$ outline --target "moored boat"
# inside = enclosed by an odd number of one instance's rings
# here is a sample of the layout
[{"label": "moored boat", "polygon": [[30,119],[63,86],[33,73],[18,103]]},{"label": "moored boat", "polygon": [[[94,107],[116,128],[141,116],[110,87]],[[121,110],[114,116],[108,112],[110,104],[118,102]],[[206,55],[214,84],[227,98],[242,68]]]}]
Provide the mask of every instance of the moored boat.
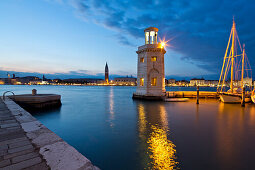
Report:
[{"label": "moored boat", "polygon": [[[225,103],[241,103],[242,99],[242,95],[243,93],[244,101],[246,102],[250,102],[251,100],[250,94],[249,90],[245,89],[246,85],[244,82],[244,78],[245,76],[249,77],[253,77],[247,73],[250,71],[251,74],[251,70],[249,62],[247,56],[245,52],[245,46],[241,47],[240,41],[237,34],[235,22],[233,20],[233,25],[231,31],[227,47],[224,57],[223,64],[220,77],[219,80],[217,91],[220,95],[220,100]],[[230,88],[226,93],[226,85],[227,87],[229,83]],[[231,74],[228,78],[228,73],[230,70]],[[227,81],[229,78],[230,82]],[[243,71],[246,70],[246,72]]]},{"label": "moored boat", "polygon": [[252,102],[255,103],[255,90],[253,90],[251,97]]},{"label": "moored boat", "polygon": [[242,99],[240,95],[237,95],[229,93],[224,93],[220,94],[220,100],[224,103],[241,103],[241,99]]}]

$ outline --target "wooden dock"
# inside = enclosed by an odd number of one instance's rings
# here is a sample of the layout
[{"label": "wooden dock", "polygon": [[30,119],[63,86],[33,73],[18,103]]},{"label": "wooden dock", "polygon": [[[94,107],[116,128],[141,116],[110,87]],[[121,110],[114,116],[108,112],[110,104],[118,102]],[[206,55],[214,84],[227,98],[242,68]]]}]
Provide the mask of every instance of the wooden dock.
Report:
[{"label": "wooden dock", "polygon": [[[170,97],[179,98],[196,98],[197,94],[197,91],[167,91],[166,94],[167,97],[172,98]],[[219,94],[217,92],[205,91],[199,91],[199,98],[219,98]]]}]

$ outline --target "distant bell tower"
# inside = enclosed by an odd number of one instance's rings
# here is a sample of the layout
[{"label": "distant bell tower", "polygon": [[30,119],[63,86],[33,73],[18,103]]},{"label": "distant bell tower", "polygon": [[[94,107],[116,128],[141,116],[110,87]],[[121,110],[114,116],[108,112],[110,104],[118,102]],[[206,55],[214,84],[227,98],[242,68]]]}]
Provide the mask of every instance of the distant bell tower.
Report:
[{"label": "distant bell tower", "polygon": [[154,99],[162,99],[165,94],[165,84],[164,61],[164,55],[166,52],[164,48],[164,43],[157,43],[158,28],[152,27],[150,27],[144,30],[145,34],[145,45],[140,46],[136,52],[138,54],[137,73],[137,87],[136,91],[133,95],[133,98]]},{"label": "distant bell tower", "polygon": [[106,61],[105,70],[105,81],[108,85],[109,83],[109,71],[107,62]]}]

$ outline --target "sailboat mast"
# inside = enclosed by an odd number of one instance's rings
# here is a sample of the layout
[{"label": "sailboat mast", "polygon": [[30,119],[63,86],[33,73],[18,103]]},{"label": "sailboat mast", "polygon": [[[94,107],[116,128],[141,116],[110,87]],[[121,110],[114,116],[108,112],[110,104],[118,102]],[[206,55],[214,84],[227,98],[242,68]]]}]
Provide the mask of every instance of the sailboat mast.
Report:
[{"label": "sailboat mast", "polygon": [[241,83],[242,87],[241,85],[242,88],[244,86],[243,82],[244,74],[244,66],[245,52],[245,45],[243,45],[243,49],[242,60],[242,72]]},{"label": "sailboat mast", "polygon": [[231,54],[232,52],[231,57],[231,81],[230,88],[232,94],[233,92],[233,85],[234,71],[234,54],[235,40],[235,31],[236,33],[235,27],[235,23],[233,19],[233,22],[232,31],[233,29],[232,34],[233,32],[232,39],[232,45],[231,50],[232,50]]}]

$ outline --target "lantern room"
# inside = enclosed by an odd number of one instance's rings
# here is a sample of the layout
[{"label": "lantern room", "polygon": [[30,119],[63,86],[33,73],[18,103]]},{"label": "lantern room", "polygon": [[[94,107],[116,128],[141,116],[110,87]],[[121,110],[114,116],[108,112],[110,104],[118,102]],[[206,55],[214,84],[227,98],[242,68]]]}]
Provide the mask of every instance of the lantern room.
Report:
[{"label": "lantern room", "polygon": [[157,44],[157,40],[158,28],[152,27],[148,27],[150,28],[146,28],[144,31],[145,33],[145,44]]}]

